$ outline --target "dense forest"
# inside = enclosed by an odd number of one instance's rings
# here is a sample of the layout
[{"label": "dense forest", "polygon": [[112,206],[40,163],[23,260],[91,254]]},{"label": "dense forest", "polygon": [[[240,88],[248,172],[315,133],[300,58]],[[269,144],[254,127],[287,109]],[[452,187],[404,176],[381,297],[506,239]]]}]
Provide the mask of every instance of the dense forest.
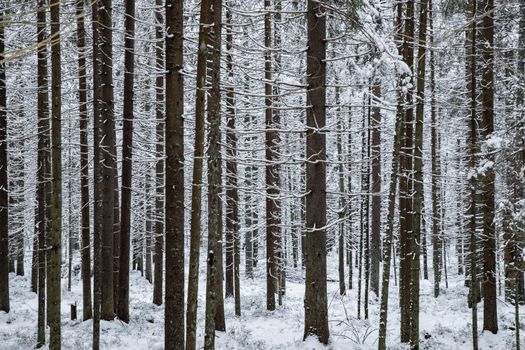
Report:
[{"label": "dense forest", "polygon": [[525,288],[525,0],[0,0],[0,349],[379,349],[520,349]]}]

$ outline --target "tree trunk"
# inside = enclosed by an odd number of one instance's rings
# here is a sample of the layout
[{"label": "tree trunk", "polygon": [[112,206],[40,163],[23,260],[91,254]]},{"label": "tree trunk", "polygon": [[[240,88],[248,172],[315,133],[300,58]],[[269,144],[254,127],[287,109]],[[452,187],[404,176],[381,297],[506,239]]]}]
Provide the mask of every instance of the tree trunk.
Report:
[{"label": "tree trunk", "polygon": [[90,319],[92,317],[91,276],[90,231],[89,184],[88,137],[87,89],[87,84],[85,31],[84,22],[84,0],[76,0],[77,30],[77,45],[79,52],[78,58],[79,96],[80,139],[80,162],[81,172],[80,177],[81,185],[81,241],[82,247],[81,251],[82,265],[82,282],[83,304],[83,321]]},{"label": "tree trunk", "polygon": [[125,29],[124,77],[123,108],[122,160],[122,174],[120,226],[119,281],[117,316],[124,322],[129,323],[129,278],[130,234],[131,212],[131,197],[133,158],[133,126],[134,112],[133,108],[134,98],[134,66],[135,5],[134,0],[125,0],[125,10],[126,14],[124,23]]},{"label": "tree trunk", "polygon": [[[472,312],[472,328],[473,350],[478,350],[478,345],[477,305],[479,294],[477,259],[477,236],[476,232],[477,228],[476,220],[477,208],[477,192],[478,180],[476,176],[471,176],[468,180],[469,183],[467,219],[468,218],[469,243],[470,277],[468,302]],[[477,40],[477,23],[476,19],[477,9],[477,1],[473,0],[469,5],[472,7],[472,25],[470,42],[471,46],[470,50],[470,61],[467,65],[468,74],[470,79],[467,83],[467,88],[469,91],[470,102],[469,133],[467,142],[469,150],[468,167],[471,171],[475,171],[477,164],[477,155],[479,151],[477,141],[478,130],[477,109],[477,90],[476,71],[477,61],[476,56]]]},{"label": "tree trunk", "polygon": [[274,68],[272,64],[272,55],[271,4],[271,0],[265,0],[264,32],[265,58],[264,81],[265,79],[265,125],[266,129],[265,136],[265,155],[266,167],[265,171],[266,193],[266,302],[267,310],[271,311],[275,310],[275,298],[277,279],[277,254],[276,250],[280,234],[279,191],[279,167],[276,163],[278,155],[279,136],[276,115],[273,110],[274,100],[272,96],[272,72]]},{"label": "tree trunk", "polygon": [[[151,181],[150,170],[148,169],[146,173],[145,180],[145,221],[146,219],[145,228],[145,273],[146,279],[149,283],[153,283],[152,274],[152,266],[151,262],[152,256],[151,250],[152,240],[152,209],[150,196],[151,190]],[[145,111],[146,115],[150,112]]]},{"label": "tree trunk", "polygon": [[414,158],[413,162],[414,166],[413,195],[413,227],[411,274],[411,293],[410,320],[411,330],[410,337],[411,349],[415,350],[419,349],[419,321],[420,257],[421,225],[424,196],[423,179],[423,138],[424,116],[425,90],[426,47],[427,39],[427,24],[428,4],[428,0],[422,0],[420,3],[418,45],[416,88],[417,88],[415,130],[414,153]]},{"label": "tree trunk", "polygon": [[[339,206],[339,213],[338,218],[339,222],[338,226],[338,261],[339,283],[339,291],[340,295],[346,295],[345,276],[345,267],[344,258],[345,254],[344,235],[344,219],[346,212],[346,204],[344,190],[345,192],[344,183],[344,161],[342,152],[343,144],[342,140],[343,128],[342,119],[339,113],[337,113],[337,151],[338,171]],[[336,76],[335,101],[337,112],[339,112],[340,98],[340,88],[338,85],[338,81]]]},{"label": "tree trunk", "polygon": [[364,111],[363,116],[362,147],[362,191],[364,198],[362,201],[363,208],[362,219],[363,241],[364,248],[363,252],[364,259],[360,261],[364,266],[364,318],[368,320],[369,292],[370,266],[370,192],[370,133],[371,105],[370,88],[369,86],[368,97],[364,105],[368,105],[367,109],[363,108]]},{"label": "tree trunk", "polygon": [[114,210],[114,184],[115,178],[114,169],[116,165],[115,154],[111,151],[115,144],[114,131],[115,126],[114,113],[114,105],[112,67],[112,0],[102,0],[98,9],[98,17],[100,25],[99,44],[100,56],[100,98],[101,126],[100,155],[103,165],[101,171],[101,181],[102,203],[101,212],[102,220],[101,224],[102,228],[101,235],[102,269],[101,298],[101,319],[110,320],[114,319],[113,262]]},{"label": "tree trunk", "polygon": [[[440,173],[438,147],[438,139],[437,108],[435,98],[435,70],[434,53],[432,49],[430,53],[431,85],[431,159],[431,181],[432,203],[432,265],[434,273],[434,297],[438,297],[440,292],[441,270],[440,264],[442,247],[441,249],[442,241],[440,229],[440,210],[439,206],[440,200],[440,193],[439,182]],[[432,45],[434,40],[433,29],[433,16],[431,15],[429,20],[430,28],[430,40]]]},{"label": "tree trunk", "polygon": [[[0,284],[3,286],[0,292],[0,311],[10,312],[9,287],[9,270],[8,266],[9,244],[8,215],[8,187],[7,160],[7,109],[6,73],[5,56],[5,24],[0,22],[0,162],[3,166],[0,167]],[[0,12],[2,17],[7,13],[3,8]]]},{"label": "tree trunk", "polygon": [[[347,203],[346,213],[348,217],[347,224],[348,228],[347,243],[346,247],[347,251],[348,278],[348,289],[353,289],[353,263],[352,265],[353,257],[354,244],[353,233],[352,197],[349,196],[346,205]],[[348,184],[347,193],[350,195],[352,192],[352,135],[351,130],[348,130],[347,150],[348,154],[347,163],[348,164],[347,168],[348,175],[347,180]],[[352,110],[349,106],[348,115],[348,129],[352,124]]]},{"label": "tree trunk", "polygon": [[[402,97],[400,91],[398,94],[398,103],[396,115],[395,132],[392,153],[391,174],[388,197],[387,227],[383,244],[384,259],[382,279],[380,313],[378,350],[386,350],[386,336],[388,312],[388,303],[390,276],[390,269],[392,257],[392,253],[394,248],[394,221],[396,202],[396,195],[398,180],[401,133],[401,129],[403,114]],[[395,253],[394,255],[394,275],[395,273]],[[397,7],[399,11],[401,5],[399,3]]]},{"label": "tree trunk", "polygon": [[186,320],[186,350],[194,350],[196,347],[196,341],[199,271],[200,247],[201,241],[202,186],[205,127],[206,94],[207,60],[208,53],[207,44],[210,22],[211,0],[201,0],[199,38],[197,58],[197,73],[195,107],[195,135],[194,156],[192,194],[191,228],[190,257],[188,283],[188,294]]},{"label": "tree trunk", "polygon": [[[400,197],[400,230],[399,237],[400,247],[399,251],[400,259],[399,291],[400,297],[400,324],[401,342],[410,342],[410,311],[412,287],[411,268],[413,248],[413,222],[412,191],[413,183],[412,179],[413,159],[412,153],[413,149],[413,92],[411,87],[408,87],[405,96],[404,116],[400,156],[400,181],[399,185]],[[403,60],[408,66],[411,73],[413,71],[414,51],[414,1],[408,0],[406,4],[405,22],[403,44]]]},{"label": "tree trunk", "polygon": [[100,90],[100,67],[99,54],[100,30],[98,10],[99,3],[95,2],[92,6],[92,38],[93,82],[93,152],[94,156],[93,163],[93,218],[93,290],[93,350],[97,350],[100,348],[101,286],[102,281],[101,274],[101,231],[102,227],[101,222],[101,162],[100,139],[101,135]]},{"label": "tree trunk", "polygon": [[[482,177],[483,233],[483,278],[484,318],[483,329],[496,334],[498,330],[496,279],[496,236],[494,219],[495,207],[494,195],[495,191],[495,174],[493,164],[494,156],[489,148],[484,160],[487,169]],[[491,138],[494,131],[494,51],[494,12],[494,0],[483,0],[480,5],[483,16],[482,20],[481,38],[483,43],[480,47],[482,61],[481,94],[482,104],[480,141],[486,142]]]},{"label": "tree trunk", "polygon": [[164,127],[165,121],[163,105],[164,101],[164,73],[163,42],[164,36],[162,6],[162,0],[155,0],[156,7],[155,11],[156,29],[155,27],[156,43],[156,81],[155,85],[156,91],[156,135],[157,139],[156,146],[156,172],[155,227],[155,251],[154,274],[153,303],[157,305],[161,305],[163,301],[163,283],[164,231],[164,184]]},{"label": "tree trunk", "polygon": [[60,39],[60,1],[53,1],[50,8],[51,16],[51,35],[53,39],[51,46],[51,100],[52,104],[51,111],[51,137],[52,145],[51,152],[52,172],[51,217],[49,235],[47,238],[47,282],[48,324],[50,328],[50,349],[61,349],[61,319],[60,315],[61,291],[61,243],[62,221],[62,178],[61,139],[61,62]]},{"label": "tree trunk", "polygon": [[210,46],[212,50],[210,63],[211,73],[211,89],[208,101],[208,112],[207,116],[209,125],[208,144],[208,242],[206,300],[205,327],[205,349],[214,349],[215,343],[215,330],[225,331],[224,321],[223,301],[222,258],[221,242],[222,238],[222,215],[220,194],[221,190],[221,165],[220,142],[221,138],[220,127],[221,122],[220,115],[220,68],[221,46],[222,10],[222,0],[212,0],[210,16],[214,24],[210,32]]},{"label": "tree trunk", "polygon": [[326,15],[324,7],[318,2],[313,0],[308,0],[307,7],[307,35],[308,39],[307,60],[307,120],[306,143],[306,213],[305,264],[306,270],[304,303],[305,307],[305,321],[304,340],[309,336],[316,336],[322,344],[327,344],[329,340],[329,333],[327,309],[326,251],[326,137],[324,129],[326,120],[326,22]]},{"label": "tree trunk", "polygon": [[166,226],[166,280],[165,335],[165,350],[184,349],[184,229],[184,129],[183,108],[184,90],[182,69],[183,63],[183,1],[167,0],[165,4],[166,14],[165,26],[166,30],[165,52],[166,66],[166,111],[165,138],[166,160],[166,199],[165,204]]},{"label": "tree trunk", "polygon": [[[235,102],[235,92],[233,87],[227,87],[226,92],[227,122],[227,133],[226,137],[227,149],[227,186],[226,191],[227,209],[226,228],[231,234],[233,241],[231,248],[233,256],[233,292],[235,300],[235,315],[241,316],[240,293],[240,268],[240,241],[239,218],[238,206],[239,198],[238,191],[237,154],[236,115]],[[232,28],[233,22],[231,9],[226,6],[226,47],[227,53],[226,57],[228,78],[233,85],[234,74],[233,67],[233,33]]]},{"label": "tree trunk", "polygon": [[[39,0],[38,4],[37,21],[37,37],[38,49],[37,56],[38,60],[37,73],[38,93],[37,91],[38,137],[38,150],[37,191],[36,195],[38,208],[38,214],[37,218],[38,226],[38,303],[37,330],[37,343],[36,347],[39,348],[45,345],[46,307],[46,237],[49,230],[49,208],[48,193],[50,194],[50,185],[48,181],[50,169],[49,146],[50,141],[49,134],[49,102],[48,79],[48,67],[47,63],[48,49],[46,42],[47,37],[46,0]],[[0,84],[5,81],[0,75]],[[0,126],[0,130],[5,129]],[[88,286],[90,282],[88,279]]]},{"label": "tree trunk", "polygon": [[376,76],[372,81],[372,100],[371,109],[372,107],[371,130],[371,193],[372,197],[371,218],[371,243],[370,282],[370,289],[379,297],[379,276],[381,256],[381,238],[380,234],[381,228],[381,128],[381,82]]}]

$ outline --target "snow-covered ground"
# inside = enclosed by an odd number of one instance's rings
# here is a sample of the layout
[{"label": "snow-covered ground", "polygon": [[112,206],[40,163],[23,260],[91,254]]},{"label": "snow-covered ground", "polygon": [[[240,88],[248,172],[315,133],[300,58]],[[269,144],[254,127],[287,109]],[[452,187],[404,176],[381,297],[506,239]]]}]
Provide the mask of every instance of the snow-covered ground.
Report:
[{"label": "snow-covered ground", "polygon": [[[233,299],[227,299],[225,305],[227,332],[217,334],[216,349],[377,349],[379,299],[370,294],[370,320],[357,319],[357,296],[355,279],[353,290],[347,291],[347,296],[339,296],[337,282],[328,282],[328,293],[331,342],[327,348],[312,339],[303,342],[303,306],[304,286],[299,273],[291,271],[286,286],[286,294],[283,305],[273,312],[265,311],[265,282],[261,265],[259,269],[260,275],[253,280],[246,280],[241,277],[241,296],[242,317],[234,316]],[[467,305],[467,290],[463,285],[463,277],[449,272],[449,289],[442,288],[442,295],[436,299],[432,297],[432,284],[427,281],[421,281],[421,302],[420,325],[422,349],[471,349],[471,313]],[[130,279],[130,323],[126,324],[118,320],[110,322],[102,321],[101,349],[163,349],[164,307],[152,305],[152,286],[134,270]],[[28,272],[24,277],[10,276],[11,310],[10,314],[0,313],[0,350],[33,349],[36,343],[37,297],[30,290],[30,280]],[[78,305],[78,316],[82,317],[81,276],[75,276],[71,293],[66,290],[66,280],[64,279],[62,297],[62,337],[63,349],[91,349],[92,335],[92,322],[70,321],[70,304],[76,301]],[[514,348],[514,307],[506,304],[500,296],[498,307],[500,332],[496,335],[480,334],[480,349],[506,350]],[[387,345],[391,349],[408,349],[408,345],[399,345],[399,315],[398,288],[392,283],[390,291]],[[198,346],[202,347],[204,335],[204,301],[205,271],[201,270],[198,335]],[[329,280],[337,281],[336,255],[329,255]],[[479,303],[479,327],[482,328],[483,303]]]}]

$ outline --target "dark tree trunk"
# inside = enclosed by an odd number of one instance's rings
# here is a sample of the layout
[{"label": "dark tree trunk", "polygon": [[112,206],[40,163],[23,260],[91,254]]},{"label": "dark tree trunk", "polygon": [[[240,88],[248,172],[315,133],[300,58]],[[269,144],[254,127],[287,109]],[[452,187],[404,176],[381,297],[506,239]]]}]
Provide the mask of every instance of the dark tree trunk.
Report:
[{"label": "dark tree trunk", "polygon": [[92,6],[92,55],[93,67],[92,71],[93,77],[93,152],[94,156],[93,163],[93,244],[93,344],[93,350],[97,350],[100,348],[101,286],[102,281],[101,274],[101,231],[102,227],[101,222],[101,160],[100,141],[101,133],[100,128],[101,124],[100,101],[100,80],[99,41],[100,34],[98,9],[99,3],[95,1]]},{"label": "dark tree trunk", "polygon": [[[394,244],[394,221],[396,202],[396,194],[398,182],[399,161],[401,134],[401,127],[403,115],[403,110],[401,98],[401,93],[398,94],[398,103],[396,115],[395,132],[392,152],[391,175],[388,196],[388,200],[387,225],[383,247],[384,259],[382,279],[380,313],[378,350],[386,350],[386,336],[388,312],[388,303],[390,276],[390,269]],[[394,255],[394,275],[395,273],[395,253]],[[396,6],[400,9],[400,3]]]},{"label": "dark tree trunk", "polygon": [[370,127],[371,131],[371,192],[372,197],[371,216],[371,242],[370,281],[370,289],[379,297],[379,276],[381,256],[381,238],[380,234],[381,226],[381,128],[381,83],[378,77],[372,79],[372,102],[371,106],[372,110],[371,123]]},{"label": "dark tree trunk", "polygon": [[322,344],[327,344],[329,340],[329,333],[327,309],[326,256],[326,138],[324,129],[326,120],[326,22],[326,10],[318,1],[308,0],[307,9],[307,35],[308,39],[307,60],[307,119],[306,146],[306,215],[305,262],[306,270],[304,303],[305,307],[305,321],[304,338],[311,336],[317,337]]},{"label": "dark tree trunk", "polygon": [[47,318],[50,329],[50,349],[61,349],[61,319],[60,315],[61,291],[61,243],[62,221],[62,170],[61,147],[61,65],[60,34],[60,1],[53,1],[50,8],[51,16],[51,35],[54,39],[51,44],[51,100],[52,104],[51,109],[51,139],[52,145],[51,152],[52,172],[51,217],[49,235],[47,238],[47,292],[48,314]]},{"label": "dark tree trunk", "polygon": [[266,167],[265,171],[266,193],[266,304],[267,310],[271,311],[275,310],[275,297],[277,281],[277,257],[276,246],[280,237],[279,188],[279,168],[277,164],[279,138],[277,121],[273,109],[274,99],[272,96],[272,60],[272,51],[271,0],[265,0],[264,36],[265,54],[265,67],[264,71],[265,89],[265,126],[266,130],[265,135],[265,153]]},{"label": "dark tree trunk", "polygon": [[112,66],[112,0],[102,0],[98,8],[98,18],[100,25],[99,44],[100,56],[100,107],[101,128],[100,155],[103,165],[101,169],[101,189],[102,199],[101,215],[102,219],[101,224],[102,228],[101,235],[102,272],[101,295],[101,318],[105,320],[112,320],[114,316],[114,274],[113,261],[114,257],[113,250],[114,224],[114,186],[115,176],[114,169],[116,165],[116,156],[112,151],[115,145],[114,133],[115,129]]},{"label": "dark tree trunk", "polygon": [[[400,155],[400,181],[399,185],[400,197],[400,231],[399,235],[400,247],[399,251],[400,259],[400,274],[399,278],[400,300],[400,324],[401,342],[410,342],[410,312],[412,285],[411,272],[411,260],[413,244],[412,243],[414,237],[410,234],[413,232],[412,183],[411,175],[413,167],[413,159],[412,155],[413,147],[413,121],[414,117],[413,104],[413,93],[412,88],[408,87],[405,95],[404,116],[404,120],[402,126],[402,137]],[[408,0],[406,3],[406,8],[404,24],[403,55],[403,60],[408,66],[411,72],[413,71],[414,49],[414,1]]]},{"label": "dark tree trunk", "polygon": [[79,70],[78,74],[79,80],[79,103],[80,125],[80,160],[81,172],[80,176],[81,184],[81,250],[82,266],[83,318],[84,322],[92,317],[91,276],[90,232],[89,189],[89,171],[88,148],[88,124],[87,101],[87,86],[85,30],[84,21],[84,0],[76,0],[77,30],[77,46],[79,51],[78,62]]},{"label": "dark tree trunk", "polygon": [[[469,180],[468,202],[467,205],[468,209],[466,217],[468,218],[467,229],[469,232],[469,247],[470,277],[468,303],[472,311],[472,328],[473,350],[478,350],[478,332],[477,305],[480,294],[478,281],[477,254],[477,225],[476,221],[477,207],[477,192],[478,180],[476,176],[471,176]],[[478,143],[477,96],[477,85],[476,72],[477,60],[476,56],[477,46],[477,22],[475,18],[477,13],[477,1],[473,0],[470,4],[472,13],[472,28],[470,31],[471,37],[469,39],[471,48],[466,52],[470,54],[470,57],[466,57],[467,62],[467,72],[469,80],[467,80],[467,89],[469,90],[470,106],[470,113],[468,125],[469,129],[469,133],[467,142],[469,151],[468,168],[474,172],[477,166]]]},{"label": "dark tree trunk", "polygon": [[134,99],[134,66],[135,4],[134,0],[125,0],[125,45],[124,68],[123,119],[122,152],[122,174],[120,228],[119,280],[117,315],[123,322],[129,323],[129,285],[130,239],[131,207],[131,194],[133,161],[132,157],[133,141],[133,127],[134,111],[133,107]]},{"label": "dark tree trunk", "polygon": [[[354,248],[353,245],[353,225],[352,198],[348,196],[348,200],[346,202],[346,213],[348,217],[347,223],[348,229],[346,251],[347,249],[348,280],[348,289],[353,289],[353,253]],[[349,195],[352,191],[352,160],[351,156],[352,152],[352,135],[350,130],[348,130],[347,150],[348,154],[347,163],[347,167],[348,175],[347,180],[348,184],[347,192]],[[352,126],[352,110],[349,106],[348,115],[348,127]]]},{"label": "dark tree trunk", "polygon": [[155,85],[156,91],[156,118],[157,122],[156,129],[156,135],[157,139],[156,146],[156,173],[155,226],[155,246],[154,277],[153,303],[157,305],[161,305],[163,301],[163,279],[164,235],[164,135],[164,127],[165,121],[163,105],[164,95],[164,78],[163,73],[164,69],[163,46],[164,34],[162,8],[162,0],[155,0],[156,8],[155,13],[156,27],[155,31],[156,39],[156,81]]},{"label": "dark tree trunk", "polygon": [[[0,283],[2,286],[0,293],[0,311],[10,312],[9,287],[9,257],[9,242],[8,219],[8,181],[7,166],[1,166],[0,169]],[[5,24],[0,22],[0,164],[7,165],[7,116],[6,105],[7,103],[5,57]],[[2,17],[7,13],[2,9],[0,13]]]},{"label": "dark tree trunk", "polygon": [[184,90],[182,69],[183,63],[183,1],[167,0],[165,4],[166,14],[165,26],[166,30],[165,48],[166,90],[166,113],[165,136],[166,162],[165,202],[166,228],[166,265],[165,350],[184,349],[184,224],[184,131],[183,106]]},{"label": "dark tree trunk", "polygon": [[209,125],[208,146],[208,238],[206,301],[204,349],[214,349],[215,343],[215,330],[224,331],[223,287],[222,272],[222,249],[221,245],[222,235],[222,215],[220,194],[221,190],[221,158],[219,145],[221,140],[220,127],[220,68],[221,48],[222,0],[212,0],[210,17],[214,24],[211,28],[209,42],[212,49],[210,64],[211,91],[208,101],[208,112],[207,116]]},{"label": "dark tree trunk", "polygon": [[342,119],[340,115],[340,88],[338,85],[338,81],[336,78],[335,99],[335,103],[337,107],[337,151],[338,171],[339,206],[338,212],[339,210],[338,220],[339,220],[337,237],[338,241],[338,263],[339,285],[339,291],[340,295],[346,295],[345,276],[345,264],[344,259],[345,255],[344,232],[345,225],[344,224],[344,220],[346,213],[346,200],[344,192],[345,191],[344,180],[344,161],[342,152],[343,148],[342,135],[344,133]]},{"label": "dark tree trunk", "polygon": [[[151,251],[152,239],[152,208],[150,196],[151,190],[151,182],[150,169],[146,170],[145,183],[145,222],[145,248],[145,275],[146,279],[149,283],[153,283],[152,274],[152,255]],[[149,111],[149,102],[146,106],[145,114],[148,115]]]},{"label": "dark tree trunk", "polygon": [[411,274],[411,288],[410,325],[411,323],[410,335],[411,349],[415,350],[419,349],[419,318],[420,260],[420,251],[421,231],[422,213],[424,197],[423,189],[423,137],[424,115],[425,91],[425,79],[426,57],[428,0],[421,0],[420,4],[419,21],[419,29],[418,40],[419,46],[417,58],[418,63],[417,67],[416,86],[417,90],[414,151],[414,176],[413,187],[414,191],[413,196],[413,227]]},{"label": "dark tree trunk", "polygon": [[188,283],[188,294],[186,318],[186,350],[192,350],[196,349],[197,325],[198,290],[199,276],[199,262],[200,256],[201,234],[202,196],[203,168],[204,144],[205,131],[206,91],[207,63],[208,49],[207,44],[210,22],[211,0],[202,0],[200,12],[199,40],[197,58],[197,73],[195,107],[195,133],[194,156],[192,191],[192,204],[190,231],[191,235],[190,246],[190,257]]},{"label": "dark tree trunk", "polygon": [[[37,349],[45,345],[46,307],[46,238],[49,231],[49,205],[50,185],[48,181],[50,169],[49,147],[50,141],[49,128],[50,124],[49,119],[48,64],[47,65],[48,47],[45,43],[47,35],[46,0],[39,0],[37,16],[37,33],[38,51],[37,55],[38,59],[37,74],[38,90],[37,94],[38,118],[38,165],[37,178],[38,182],[36,195],[38,204],[38,301],[37,334]],[[0,76],[0,82],[5,81]]]},{"label": "dark tree trunk", "polygon": [[[498,330],[496,278],[496,236],[494,219],[495,209],[495,174],[493,166],[488,166],[482,178],[482,190],[483,222],[483,278],[484,318],[483,329],[496,334]],[[480,9],[483,15],[482,20],[481,38],[483,43],[480,47],[481,51],[482,66],[481,89],[482,110],[481,115],[481,141],[486,141],[490,139],[494,130],[494,46],[494,0],[483,0],[480,4]],[[494,162],[494,155],[490,148],[484,158],[488,162]]]},{"label": "dark tree trunk", "polygon": [[[237,142],[236,125],[235,92],[233,87],[227,87],[226,92],[227,124],[227,133],[226,137],[227,149],[227,185],[226,192],[227,208],[226,229],[230,232],[234,243],[230,246],[233,256],[233,292],[235,300],[235,315],[241,316],[240,293],[240,243],[239,214],[238,205],[239,201],[238,188],[237,159]],[[229,80],[233,83],[234,75],[233,48],[232,11],[226,6],[226,46],[227,54],[226,58],[227,64],[227,72]]]}]

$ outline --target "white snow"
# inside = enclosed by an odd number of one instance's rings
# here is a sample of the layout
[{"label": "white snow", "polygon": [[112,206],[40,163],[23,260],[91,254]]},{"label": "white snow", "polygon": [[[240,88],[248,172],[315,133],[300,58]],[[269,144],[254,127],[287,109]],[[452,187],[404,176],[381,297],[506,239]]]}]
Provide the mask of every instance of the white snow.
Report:
[{"label": "white snow", "polygon": [[[233,299],[226,299],[225,306],[227,333],[217,332],[216,349],[331,349],[335,350],[362,349],[377,349],[379,299],[370,292],[370,320],[356,319],[357,288],[356,271],[354,269],[354,288],[344,296],[339,296],[337,277],[337,255],[335,249],[328,257],[328,296],[331,343],[325,347],[311,337],[303,342],[303,308],[304,286],[299,268],[289,270],[283,306],[278,306],[275,312],[266,311],[264,264],[262,260],[257,268],[255,280],[247,280],[241,275],[241,299],[242,317],[235,317]],[[457,276],[454,268],[449,267],[449,288],[445,289],[443,280],[440,298],[434,299],[432,281],[421,280],[420,327],[421,349],[438,349],[454,350],[471,349],[471,311],[467,305],[467,290],[464,286],[463,276]],[[152,285],[136,271],[132,271],[130,278],[130,321],[129,325],[118,320],[101,323],[101,349],[164,349],[164,307],[152,305]],[[10,314],[0,313],[0,350],[33,349],[36,342],[37,298],[30,290],[30,280],[28,272],[24,277],[10,275],[11,303]],[[78,305],[78,317],[82,317],[81,283],[79,276],[75,276],[71,293],[65,290],[67,280],[63,279],[62,310],[62,337],[63,349],[91,349],[92,335],[92,321],[69,321],[70,304],[76,301]],[[506,304],[500,295],[498,305],[500,331],[496,336],[486,332],[480,335],[480,349],[508,350],[513,348],[515,336],[513,306]],[[408,349],[407,345],[399,343],[399,312],[398,289],[392,277],[389,303],[387,344],[389,349]],[[205,264],[201,264],[201,270],[198,329],[197,333],[199,349],[203,346],[204,330],[204,310]],[[480,332],[483,325],[483,301],[478,306],[478,321]]]}]

